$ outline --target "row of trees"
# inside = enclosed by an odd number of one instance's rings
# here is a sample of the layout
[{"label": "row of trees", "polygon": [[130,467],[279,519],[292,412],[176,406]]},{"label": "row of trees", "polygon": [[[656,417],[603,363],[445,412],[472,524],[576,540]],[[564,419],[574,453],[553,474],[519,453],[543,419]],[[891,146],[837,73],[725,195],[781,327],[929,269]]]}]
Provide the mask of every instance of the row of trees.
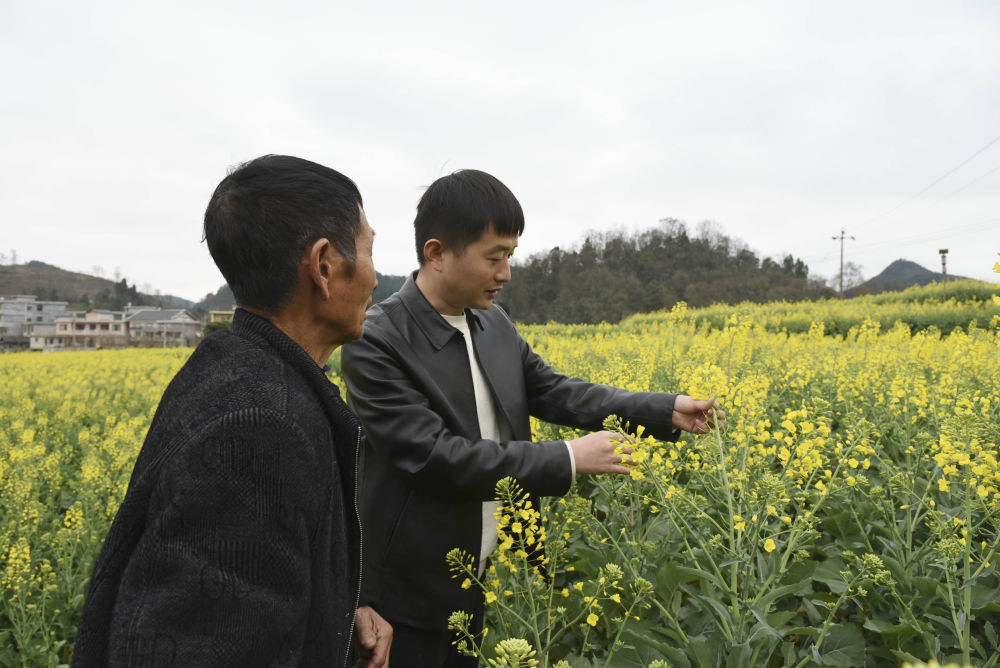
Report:
[{"label": "row of trees", "polygon": [[622,232],[590,233],[578,249],[565,251],[557,247],[545,253],[536,254],[515,266],[516,279],[503,288],[502,299],[516,321],[528,323],[542,323],[550,321],[582,323],[615,322],[630,314],[668,308],[679,300],[694,306],[705,306],[717,303],[759,302],[810,299],[835,296],[822,280],[809,279],[808,268],[802,260],[787,254],[780,262],[769,258],[760,258],[742,242],[723,235],[714,223],[701,223],[694,235],[690,234],[685,223],[676,219],[663,219],[656,228],[633,234]]},{"label": "row of trees", "polygon": [[144,303],[135,285],[129,285],[126,279],[123,278],[107,287],[103,288],[92,295],[85,292],[78,293],[74,291],[60,290],[54,287],[50,288],[38,287],[29,292],[41,300],[69,302],[71,308],[91,308],[115,310],[123,310],[126,304],[135,304]]}]

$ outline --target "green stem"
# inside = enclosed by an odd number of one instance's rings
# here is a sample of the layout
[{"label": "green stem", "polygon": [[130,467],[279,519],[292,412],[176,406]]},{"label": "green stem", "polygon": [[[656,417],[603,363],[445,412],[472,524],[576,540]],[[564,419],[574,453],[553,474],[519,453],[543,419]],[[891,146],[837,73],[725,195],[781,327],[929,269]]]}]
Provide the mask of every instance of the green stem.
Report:
[{"label": "green stem", "polygon": [[963,559],[963,588],[962,607],[964,614],[964,626],[961,638],[963,657],[965,665],[970,665],[971,607],[972,588],[970,584],[971,580],[971,543],[973,535],[972,530],[972,504],[971,499],[975,498],[975,490],[972,485],[971,479],[966,478],[965,511],[965,525],[966,533],[963,542],[964,546]]},{"label": "green stem", "polygon": [[[730,488],[726,462],[726,454],[719,429],[715,431],[715,437],[718,448],[720,468],[725,492],[729,524],[728,529],[730,544],[730,550],[735,554],[739,553],[733,519],[734,512],[732,492]],[[729,595],[730,599],[730,607],[734,620],[740,617],[738,593],[739,589],[738,578],[739,559],[734,561],[730,569]]]},{"label": "green stem", "polygon": [[948,596],[950,613],[955,631],[963,650],[963,655],[967,657],[967,650],[959,622],[957,616],[957,612],[954,597],[952,581],[952,575],[947,565],[945,569],[946,577],[946,584]]},{"label": "green stem", "polygon": [[[827,633],[831,625],[832,619],[843,603],[847,599],[852,588],[861,579],[861,575],[857,574],[851,581],[847,583],[844,591],[837,600],[834,606],[830,608],[829,612],[823,624],[814,646],[814,649],[818,652]],[[807,664],[813,658],[806,656],[798,663],[795,668],[801,668]]]},{"label": "green stem", "polygon": [[614,653],[614,649],[618,642],[632,612],[637,604],[644,597],[636,597],[626,612],[622,621],[608,651],[608,655],[603,665],[606,668],[608,667]]}]

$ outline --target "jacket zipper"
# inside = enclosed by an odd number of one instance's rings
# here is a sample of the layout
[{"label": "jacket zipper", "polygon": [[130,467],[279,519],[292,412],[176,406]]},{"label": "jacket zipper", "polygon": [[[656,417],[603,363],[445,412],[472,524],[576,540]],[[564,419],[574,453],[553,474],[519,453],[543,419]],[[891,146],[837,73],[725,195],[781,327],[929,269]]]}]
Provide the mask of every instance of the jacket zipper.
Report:
[{"label": "jacket zipper", "polygon": [[355,612],[351,619],[346,653],[343,664],[345,668],[349,665],[351,650],[354,640],[354,634],[356,622],[356,613],[360,602],[363,562],[363,531],[360,519],[360,513],[358,497],[359,483],[359,469],[360,449],[362,437],[362,430],[360,424],[357,429],[354,464],[354,509],[359,535],[358,566],[358,572],[355,589],[356,594],[353,608]]}]

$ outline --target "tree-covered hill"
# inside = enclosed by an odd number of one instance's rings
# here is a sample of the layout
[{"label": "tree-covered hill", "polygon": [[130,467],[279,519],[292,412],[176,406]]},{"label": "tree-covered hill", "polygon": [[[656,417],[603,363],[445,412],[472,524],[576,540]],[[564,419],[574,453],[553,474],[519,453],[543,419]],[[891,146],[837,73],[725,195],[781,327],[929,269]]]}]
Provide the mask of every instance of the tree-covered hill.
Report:
[{"label": "tree-covered hill", "polygon": [[527,323],[559,322],[578,323],[616,322],[628,315],[668,308],[678,301],[684,301],[694,307],[725,303],[812,299],[833,296],[834,292],[821,281],[808,278],[808,268],[801,260],[789,255],[779,261],[759,257],[743,243],[722,235],[710,225],[701,226],[697,235],[690,234],[686,224],[676,219],[664,219],[657,227],[634,234],[619,232],[588,234],[578,249],[565,251],[557,247],[515,264],[513,280],[502,290],[501,299],[517,321]]},{"label": "tree-covered hill", "polygon": [[[233,308],[235,304],[235,299],[231,290],[228,285],[224,284],[214,293],[208,293],[193,309],[200,313],[206,313],[212,310],[227,310]],[[405,281],[405,276],[387,275],[376,272],[378,286],[373,294],[373,303],[377,303],[397,291]]]},{"label": "tree-covered hill", "polygon": [[68,271],[40,261],[34,260],[22,265],[0,265],[0,295],[13,295],[18,294],[33,295],[40,301],[67,301],[70,309],[103,308],[121,311],[128,303],[178,308],[189,308],[193,303],[171,295],[149,295],[138,291],[135,285],[129,285],[125,277],[113,280],[78,272]]}]

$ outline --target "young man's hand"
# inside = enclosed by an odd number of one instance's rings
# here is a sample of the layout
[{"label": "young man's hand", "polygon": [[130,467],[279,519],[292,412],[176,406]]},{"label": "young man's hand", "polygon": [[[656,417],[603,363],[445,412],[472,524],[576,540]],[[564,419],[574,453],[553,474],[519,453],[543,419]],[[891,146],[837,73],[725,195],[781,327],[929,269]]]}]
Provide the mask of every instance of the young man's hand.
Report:
[{"label": "young man's hand", "polygon": [[675,401],[672,422],[673,426],[682,430],[698,434],[705,433],[719,426],[725,417],[725,412],[720,410],[721,406],[714,398],[703,400],[698,400],[686,395],[677,395]]},{"label": "young man's hand", "polygon": [[632,448],[626,446],[622,436],[616,433],[605,431],[600,431],[569,441],[575,461],[576,472],[586,474],[613,473],[627,475],[633,470],[624,464],[630,461],[628,455],[633,452]]},{"label": "young man's hand", "polygon": [[355,620],[355,634],[357,642],[359,659],[354,668],[388,668],[390,649],[393,633],[392,626],[368,605],[357,608]]}]

